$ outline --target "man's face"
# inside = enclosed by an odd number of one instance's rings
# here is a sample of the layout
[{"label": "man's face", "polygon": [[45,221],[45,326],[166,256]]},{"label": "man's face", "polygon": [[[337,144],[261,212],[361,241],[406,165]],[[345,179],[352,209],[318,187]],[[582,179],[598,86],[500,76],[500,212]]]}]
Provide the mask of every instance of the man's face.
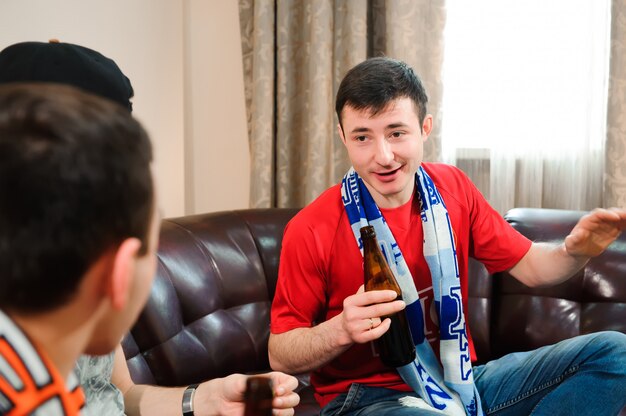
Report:
[{"label": "man's face", "polygon": [[420,128],[419,118],[413,101],[409,98],[400,98],[390,102],[386,108],[376,115],[372,115],[369,109],[357,110],[347,105],[342,111],[342,126],[339,126],[339,133],[346,148],[353,167],[363,180],[378,206],[384,208],[392,208],[397,207],[409,201],[412,195],[415,181],[414,176],[422,161],[423,155],[423,144],[427,139],[432,127],[432,116],[427,114]]}]

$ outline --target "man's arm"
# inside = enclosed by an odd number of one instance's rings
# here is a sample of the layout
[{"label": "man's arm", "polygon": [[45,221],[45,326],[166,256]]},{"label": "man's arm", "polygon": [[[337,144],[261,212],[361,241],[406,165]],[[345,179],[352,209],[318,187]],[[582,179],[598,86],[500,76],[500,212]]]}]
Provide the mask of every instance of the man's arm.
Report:
[{"label": "man's arm", "polygon": [[310,371],[326,364],[344,352],[355,343],[365,343],[377,339],[387,331],[391,322],[388,318],[381,322],[380,317],[391,314],[404,309],[406,305],[403,301],[393,301],[397,296],[396,292],[388,290],[364,292],[362,285],[356,294],[346,298],[343,304],[344,308],[342,312],[329,320],[309,328],[298,328],[279,334],[270,334],[269,343],[269,358],[271,367],[275,370],[293,373],[300,373]]},{"label": "man's arm", "polygon": [[590,259],[602,253],[620,234],[622,230],[626,228],[626,210],[613,208],[614,209],[597,209],[582,217],[562,244],[533,243],[529,251],[510,271],[513,276],[528,286],[547,286],[561,283],[569,278],[583,267]]},{"label": "man's arm", "polygon": [[[182,398],[185,387],[164,387],[144,385],[135,385],[131,379],[122,348],[118,345],[115,354],[112,382],[120,389],[124,397],[125,413],[130,416],[139,415],[182,415]],[[195,416],[220,415],[239,415],[243,414],[244,407],[243,403],[247,376],[240,374],[234,374],[227,377],[208,381],[200,384],[196,390],[193,402]],[[294,415],[293,409],[299,402],[299,397],[293,390],[298,386],[298,381],[294,377],[278,372],[274,372],[266,374],[273,380],[275,396],[273,400],[274,415]]]}]

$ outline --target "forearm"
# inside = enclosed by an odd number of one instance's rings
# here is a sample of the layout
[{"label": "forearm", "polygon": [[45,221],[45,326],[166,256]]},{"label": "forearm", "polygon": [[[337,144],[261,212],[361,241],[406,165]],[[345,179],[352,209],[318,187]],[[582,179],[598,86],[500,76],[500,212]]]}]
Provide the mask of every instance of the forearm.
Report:
[{"label": "forearm", "polygon": [[182,415],[182,399],[185,387],[175,388],[168,388],[155,386],[141,385],[132,385],[124,394],[125,413],[129,416],[152,415]]},{"label": "forearm", "polygon": [[112,375],[112,382],[121,392],[124,398],[125,413],[130,416],[145,415],[182,415],[182,398],[185,387],[170,388],[146,385],[135,385],[131,378],[122,347],[119,344],[115,351],[114,364]]},{"label": "forearm", "polygon": [[[182,397],[186,387],[168,387],[145,385],[137,385],[132,382],[121,345],[118,345],[114,359],[114,366],[112,376],[112,382],[122,393],[124,400],[125,412],[128,416],[151,415],[182,415]],[[223,379],[214,379],[199,385],[194,396],[194,413],[199,416],[213,415],[220,414],[218,406],[222,405],[223,401],[218,399],[222,397]]]},{"label": "forearm", "polygon": [[[182,399],[185,387],[169,387],[142,385],[133,385],[124,394],[125,413],[129,416],[161,416],[182,415]],[[226,414],[230,408],[242,405],[236,402],[232,403],[224,399],[223,385],[225,379],[215,379],[200,384],[195,391],[193,402],[194,414],[198,416],[206,416]],[[245,375],[240,377],[245,380]]]},{"label": "forearm", "polygon": [[528,286],[533,287],[554,285],[562,282],[568,279],[578,271],[589,261],[590,257],[586,256],[576,256],[569,254],[564,244],[537,243],[533,243],[529,251],[519,263],[510,270],[510,274]]},{"label": "forearm", "polygon": [[271,334],[268,345],[270,365],[275,370],[294,374],[311,371],[324,365],[331,361],[349,348],[352,344],[350,337],[345,334],[340,321],[340,315],[311,328],[299,328],[280,334]]}]

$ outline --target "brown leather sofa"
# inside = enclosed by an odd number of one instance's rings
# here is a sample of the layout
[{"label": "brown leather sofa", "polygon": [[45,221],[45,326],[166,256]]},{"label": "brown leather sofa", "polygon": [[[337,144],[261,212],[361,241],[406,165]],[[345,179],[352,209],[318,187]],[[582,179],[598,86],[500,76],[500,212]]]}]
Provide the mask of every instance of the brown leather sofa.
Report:
[{"label": "brown leather sofa", "polygon": [[[123,344],[131,374],[135,382],[171,386],[188,384],[237,372],[252,373],[268,371],[267,345],[271,300],[274,293],[282,234],[285,225],[297,211],[293,209],[252,209],[191,216],[163,220],[157,274],[148,304]],[[626,237],[622,236],[604,254],[593,260],[573,278],[559,286],[543,289],[527,289],[505,272],[490,276],[480,263],[471,263],[468,322],[476,345],[479,361],[484,362],[510,352],[528,350],[581,334],[609,329],[626,332]],[[513,209],[505,216],[513,226],[534,241],[562,241],[583,212],[540,209]],[[297,415],[317,414],[319,410],[303,377],[302,403],[296,411]]]}]

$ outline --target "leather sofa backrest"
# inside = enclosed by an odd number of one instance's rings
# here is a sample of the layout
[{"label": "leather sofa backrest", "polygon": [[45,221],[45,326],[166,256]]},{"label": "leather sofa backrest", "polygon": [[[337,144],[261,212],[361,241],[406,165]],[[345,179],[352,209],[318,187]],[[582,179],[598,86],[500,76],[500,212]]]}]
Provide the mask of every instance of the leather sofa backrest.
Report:
[{"label": "leather sofa backrest", "polygon": [[149,299],[137,322],[122,343],[131,375],[136,383],[167,385],[185,385],[238,372],[246,373],[269,370],[267,347],[269,332],[269,312],[275,288],[280,249],[285,225],[298,210],[292,209],[252,209],[191,216],[163,220],[158,251],[158,268]]},{"label": "leather sofa backrest", "polygon": [[[167,219],[163,221],[158,257],[158,269],[148,304],[123,344],[131,375],[136,383],[167,385],[184,385],[237,372],[251,373],[269,370],[267,343],[269,332],[269,310],[274,293],[283,228],[298,210],[292,209],[249,209]],[[550,288],[529,289],[506,273],[489,274],[481,264],[470,261],[469,311],[467,317],[480,363],[512,352],[529,350],[580,334],[610,329],[626,333],[626,236],[622,235],[604,254],[590,261],[584,269],[566,283]],[[513,226],[533,241],[561,242],[585,212],[542,209],[513,209],[505,217]]]}]

